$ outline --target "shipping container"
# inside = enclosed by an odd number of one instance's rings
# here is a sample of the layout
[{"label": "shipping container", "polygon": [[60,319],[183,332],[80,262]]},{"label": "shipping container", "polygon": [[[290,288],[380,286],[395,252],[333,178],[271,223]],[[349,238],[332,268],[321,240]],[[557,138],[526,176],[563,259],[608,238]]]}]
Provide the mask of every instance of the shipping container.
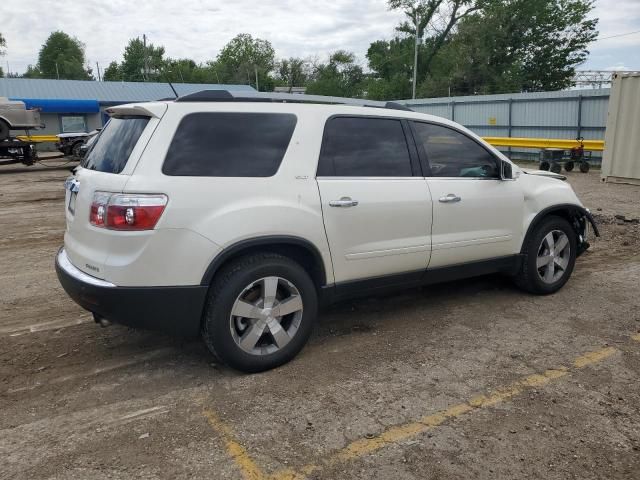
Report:
[{"label": "shipping container", "polygon": [[601,174],[603,181],[621,183],[627,183],[640,185],[640,73],[617,73],[613,77],[606,128],[604,153]]}]

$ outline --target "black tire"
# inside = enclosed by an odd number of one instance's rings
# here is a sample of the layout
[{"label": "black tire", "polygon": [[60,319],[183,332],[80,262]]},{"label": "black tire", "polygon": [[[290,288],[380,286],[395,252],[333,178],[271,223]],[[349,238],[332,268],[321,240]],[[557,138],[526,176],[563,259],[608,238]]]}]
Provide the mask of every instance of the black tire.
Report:
[{"label": "black tire", "polygon": [[8,138],[10,134],[10,130],[9,126],[5,121],[1,120],[0,121],[0,141],[3,141]]},{"label": "black tire", "polygon": [[[523,257],[522,264],[520,270],[514,277],[516,285],[527,292],[539,295],[545,295],[554,293],[564,286],[570,277],[575,265],[577,249],[577,237],[575,232],[569,222],[562,217],[554,216],[548,216],[539,222],[525,240],[522,251]],[[570,254],[569,261],[567,267],[561,277],[553,283],[547,283],[543,281],[538,272],[537,262],[538,256],[538,250],[545,236],[555,230],[560,230],[569,238]]]},{"label": "black tire", "polygon": [[561,164],[555,162],[551,164],[549,169],[551,172],[559,174],[560,173],[562,168]]},{"label": "black tire", "polygon": [[[210,352],[226,365],[243,372],[252,373],[268,370],[279,366],[293,359],[302,349],[310,337],[317,317],[318,303],[316,287],[309,275],[300,265],[287,257],[272,252],[264,252],[241,257],[223,268],[215,277],[209,291],[202,327],[202,337]],[[243,350],[233,338],[230,325],[232,309],[236,300],[246,287],[257,280],[271,276],[276,276],[286,280],[296,287],[302,299],[303,306],[302,317],[299,327],[289,342],[281,348],[273,353],[262,355],[254,355]]]},{"label": "black tire", "polygon": [[584,173],[588,173],[590,168],[590,164],[588,162],[582,161],[584,162],[581,162],[579,167],[581,172]]},{"label": "black tire", "polygon": [[565,162],[564,167],[565,171],[570,172],[573,170],[575,165],[573,161],[567,161],[569,162]]},{"label": "black tire", "polygon": [[550,167],[550,163],[547,161],[542,161],[541,163],[540,161],[539,169],[541,170],[548,171]]},{"label": "black tire", "polygon": [[80,156],[80,148],[84,143],[83,141],[79,141],[75,143],[74,143],[70,150],[70,154],[74,157],[79,158]]}]

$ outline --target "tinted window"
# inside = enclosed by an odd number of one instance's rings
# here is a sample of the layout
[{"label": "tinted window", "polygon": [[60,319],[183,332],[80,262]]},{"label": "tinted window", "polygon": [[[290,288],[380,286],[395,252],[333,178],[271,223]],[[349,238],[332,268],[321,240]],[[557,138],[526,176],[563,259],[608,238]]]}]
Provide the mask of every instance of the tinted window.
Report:
[{"label": "tinted window", "polygon": [[168,151],[163,167],[163,172],[168,175],[183,176],[254,177],[266,177],[274,175],[278,169],[292,136],[296,123],[296,115],[288,114],[199,112],[185,116],[180,123]]},{"label": "tinted window", "polygon": [[497,163],[494,157],[483,147],[469,137],[450,128],[431,124],[414,122],[414,126],[417,136],[416,141],[421,142],[424,147],[431,170],[431,176],[448,177],[498,177]]},{"label": "tinted window", "polygon": [[110,173],[120,173],[124,168],[133,149],[149,121],[149,117],[135,116],[129,116],[117,118],[113,117],[108,122],[91,149],[83,161],[82,166],[89,169]]},{"label": "tinted window", "polygon": [[412,176],[412,171],[408,148],[400,120],[376,118],[337,117],[329,120],[325,129],[323,145],[317,176],[356,176],[397,177]]}]

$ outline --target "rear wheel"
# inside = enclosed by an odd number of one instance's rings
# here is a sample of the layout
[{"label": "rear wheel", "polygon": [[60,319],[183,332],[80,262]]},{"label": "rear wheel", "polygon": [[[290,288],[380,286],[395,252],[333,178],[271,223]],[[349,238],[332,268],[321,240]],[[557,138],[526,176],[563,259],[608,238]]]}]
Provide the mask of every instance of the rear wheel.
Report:
[{"label": "rear wheel", "polygon": [[74,143],[71,149],[71,155],[74,157],[80,157],[80,149],[84,143],[85,142],[80,141],[75,143]]},{"label": "rear wheel", "polygon": [[8,124],[2,120],[0,120],[0,141],[2,141],[8,138],[10,133],[10,129]]},{"label": "rear wheel", "polygon": [[580,170],[582,173],[586,173],[589,172],[590,166],[590,165],[588,162],[584,161],[580,163]]},{"label": "rear wheel", "polygon": [[516,284],[521,288],[531,293],[538,294],[549,294],[558,291],[568,280],[573,270],[575,264],[577,248],[577,240],[576,233],[568,222],[563,217],[551,216],[541,221],[525,241],[523,249],[523,264],[515,279]]},{"label": "rear wheel", "polygon": [[317,294],[315,286],[308,274],[300,265],[288,258],[274,253],[261,253],[240,258],[226,267],[216,277],[211,287],[203,321],[202,336],[209,350],[224,363],[235,369],[246,372],[257,372],[274,368],[287,362],[296,356],[306,343],[312,331],[317,314]]},{"label": "rear wheel", "polygon": [[541,170],[548,171],[550,167],[550,163],[547,161],[542,161],[541,163],[540,161],[539,169]]},{"label": "rear wheel", "polygon": [[558,163],[555,162],[551,164],[549,169],[551,172],[559,174],[561,171],[562,166]]},{"label": "rear wheel", "polygon": [[565,171],[570,172],[573,170],[575,165],[573,161],[567,161],[569,162],[565,162],[564,167]]}]

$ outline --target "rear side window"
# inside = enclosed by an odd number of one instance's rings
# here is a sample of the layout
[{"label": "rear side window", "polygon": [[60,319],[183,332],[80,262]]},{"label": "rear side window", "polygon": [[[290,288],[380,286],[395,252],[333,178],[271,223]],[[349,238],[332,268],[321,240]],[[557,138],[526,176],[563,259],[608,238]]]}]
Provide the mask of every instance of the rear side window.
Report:
[{"label": "rear side window", "polygon": [[82,166],[89,169],[109,173],[120,173],[124,168],[132,151],[149,121],[149,117],[143,116],[126,116],[124,117],[112,117],[102,131],[84,160]]},{"label": "rear side window", "polygon": [[401,122],[395,119],[354,117],[336,117],[328,121],[325,130],[323,143],[317,175],[324,176],[406,177],[412,175],[411,163],[407,143]]},{"label": "rear side window", "polygon": [[296,116],[292,114],[201,112],[200,112],[186,115],[180,123],[169,148],[163,167],[163,174],[177,176],[248,177],[269,177],[276,173],[290,142],[296,123]]}]

